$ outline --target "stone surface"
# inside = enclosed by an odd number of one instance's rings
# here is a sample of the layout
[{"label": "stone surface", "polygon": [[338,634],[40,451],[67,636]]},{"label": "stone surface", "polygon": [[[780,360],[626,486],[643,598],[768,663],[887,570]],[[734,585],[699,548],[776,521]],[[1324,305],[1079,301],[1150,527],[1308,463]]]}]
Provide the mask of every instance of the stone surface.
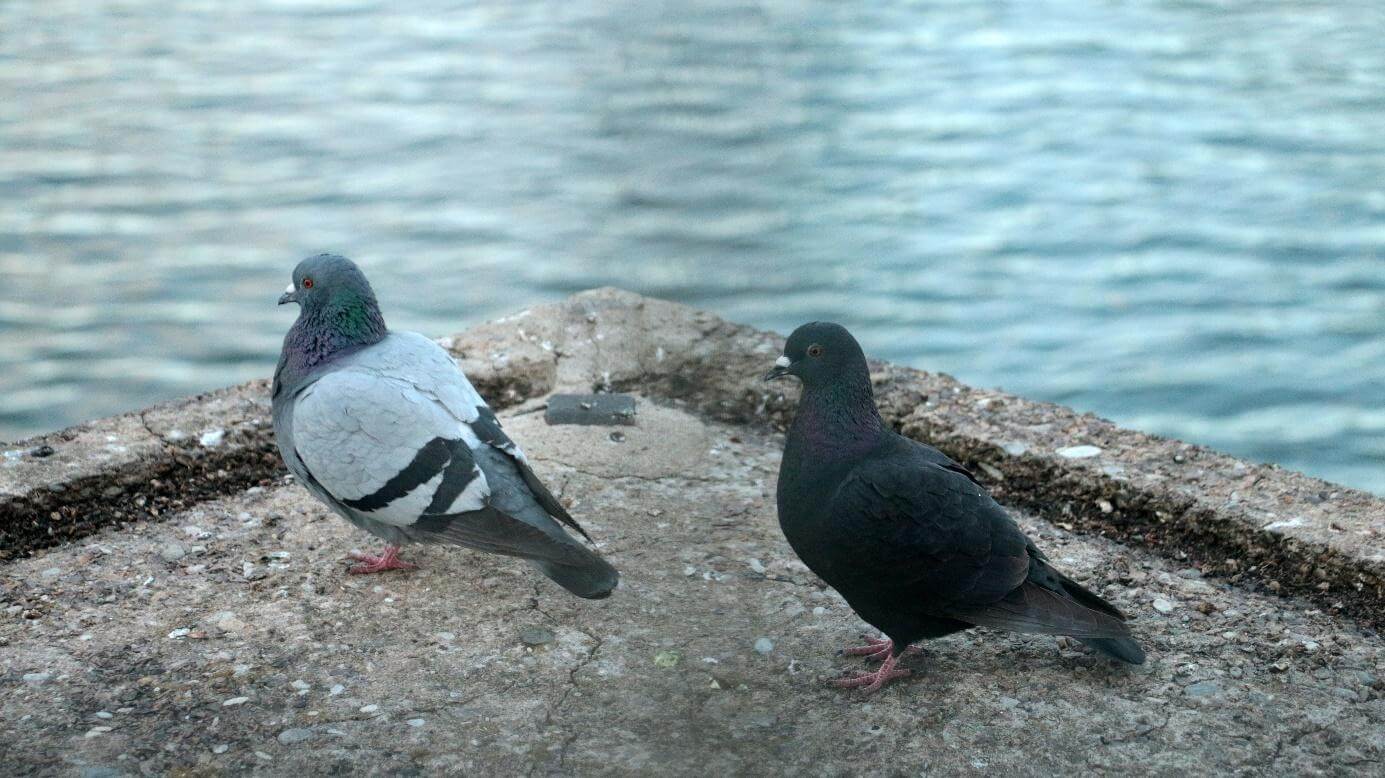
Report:
[{"label": "stone surface", "polygon": [[[824,680],[864,666],[834,650],[855,640],[865,627],[793,557],[777,528],[772,504],[780,436],[715,422],[646,397],[629,445],[659,437],[671,454],[633,475],[617,476],[628,451],[596,427],[552,428],[522,406],[501,416],[544,476],[624,573],[616,595],[597,603],[572,598],[516,560],[433,546],[406,549],[421,570],[366,577],[346,575],[346,552],[371,540],[325,510],[292,481],[202,504],[161,521],[114,528],[0,567],[4,603],[37,613],[0,620],[0,738],[10,770],[48,775],[111,767],[129,774],[178,771],[532,774],[861,774],[863,754],[907,772],[1120,772],[1135,763],[1156,771],[1372,772],[1385,747],[1385,703],[1377,681],[1385,655],[1383,640],[1302,600],[1259,595],[1221,580],[1184,577],[1183,564],[1024,515],[1021,522],[1058,564],[1129,612],[1151,658],[1144,668],[1118,668],[1067,640],[976,631],[929,643],[925,655],[903,660],[917,675],[870,698],[825,687]],[[161,551],[193,535],[201,538],[171,567]],[[267,572],[254,581],[240,575],[247,562]],[[1152,608],[1155,599],[1181,605],[1167,615]],[[42,685],[23,681],[30,672],[50,675]]]},{"label": "stone surface", "polygon": [[[422,570],[366,577],[346,575],[346,551],[374,545],[270,466],[262,382],[0,448],[21,452],[0,467],[0,527],[32,556],[0,564],[0,750],[8,770],[21,774],[308,773],[640,774],[1119,773],[1136,764],[1152,773],[1203,772],[1377,774],[1385,745],[1385,642],[1369,627],[1380,614],[1381,501],[1355,491],[1133,432],[1058,407],[965,387],[945,377],[876,364],[875,379],[887,419],[969,462],[1007,504],[1056,563],[1127,611],[1151,658],[1143,668],[1116,668],[1070,640],[973,631],[928,644],[925,655],[902,660],[916,675],[870,698],[825,687],[823,680],[864,666],[834,653],[865,627],[792,556],[774,521],[773,492],[783,425],[794,397],[759,381],[782,341],[691,309],[602,289],[446,338],[546,480],[623,572],[623,586],[607,601],[578,601],[515,560],[435,547],[406,549]],[[617,428],[545,425],[541,410],[550,391],[636,393],[636,424]],[[1058,452],[1081,445],[1101,450],[1075,459]]]}]

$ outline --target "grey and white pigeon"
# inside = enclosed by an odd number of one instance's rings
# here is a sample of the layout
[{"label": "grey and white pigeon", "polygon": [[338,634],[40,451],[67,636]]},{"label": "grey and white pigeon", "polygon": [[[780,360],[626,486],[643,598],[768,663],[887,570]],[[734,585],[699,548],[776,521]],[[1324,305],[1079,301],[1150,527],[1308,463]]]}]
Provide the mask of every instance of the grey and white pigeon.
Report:
[{"label": "grey and white pigeon", "polygon": [[452,544],[525,559],[576,596],[595,599],[608,596],[618,584],[618,573],[607,561],[563,530],[562,523],[591,539],[540,480],[516,444],[503,432],[495,415],[446,351],[421,334],[387,330],[370,284],[352,260],[324,253],[299,262],[279,303],[298,302],[300,314],[286,336],[273,381],[273,424],[279,450],[290,472],[314,495],[346,519],[387,543],[381,555],[352,554],[360,563],[351,572],[366,573],[414,567],[398,558],[400,544],[415,542]]},{"label": "grey and white pigeon", "polygon": [[1106,655],[1128,663],[1142,664],[1145,654],[1131,636],[1120,610],[1056,570],[968,471],[936,449],[897,434],[879,417],[866,361],[858,342],[839,324],[816,322],[798,327],[765,380],[791,375],[800,378],[804,391],[788,434],[777,485],[779,523],[792,548],[809,568],[841,594],[860,617],[882,631],[886,637],[844,652],[883,662],[877,671],[834,681],[834,685],[875,690],[910,671],[896,668],[896,659],[913,643],[977,626],[1075,637]]}]

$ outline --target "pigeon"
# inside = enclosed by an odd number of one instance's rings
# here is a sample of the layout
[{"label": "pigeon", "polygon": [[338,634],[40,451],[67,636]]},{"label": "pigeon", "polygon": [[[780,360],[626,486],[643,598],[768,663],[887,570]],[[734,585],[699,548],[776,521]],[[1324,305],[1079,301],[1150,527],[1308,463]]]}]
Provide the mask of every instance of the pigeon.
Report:
[{"label": "pigeon", "polygon": [[618,585],[617,569],[565,531],[563,524],[590,541],[590,537],[538,478],[522,451],[503,431],[496,416],[445,350],[421,334],[388,330],[368,280],[351,259],[323,253],[300,261],[278,304],[299,303],[300,313],[285,337],[272,385],[272,420],[278,448],[291,474],[337,514],[387,543],[381,555],[352,553],[359,562],[350,572],[371,573],[415,567],[398,557],[403,543],[442,543],[522,558],[579,598],[599,599],[608,596]]},{"label": "pigeon", "polygon": [[816,321],[795,329],[765,381],[792,375],[802,382],[802,397],[786,439],[777,488],[778,521],[792,549],[815,574],[839,592],[859,616],[885,635],[844,653],[882,662],[877,671],[831,681],[835,686],[873,691],[910,672],[896,667],[897,660],[914,642],[980,626],[1021,632],[1072,636],[1111,658],[1140,665],[1145,656],[1115,607],[1058,571],[968,470],[936,449],[897,434],[882,420],[874,400],[868,366],[859,344],[843,326]]}]

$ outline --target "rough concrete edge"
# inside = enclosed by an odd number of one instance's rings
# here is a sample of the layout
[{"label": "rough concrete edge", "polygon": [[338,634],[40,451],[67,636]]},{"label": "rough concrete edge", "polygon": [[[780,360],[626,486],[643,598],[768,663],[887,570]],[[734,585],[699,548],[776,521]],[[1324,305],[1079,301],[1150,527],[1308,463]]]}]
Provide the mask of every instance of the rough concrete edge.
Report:
[{"label": "rough concrete edge", "polygon": [[[1002,499],[1074,529],[1108,534],[1190,560],[1206,572],[1262,585],[1270,591],[1299,594],[1379,628],[1385,619],[1385,500],[1270,465],[1250,464],[1204,448],[1139,433],[1063,407],[963,385],[948,376],[874,362],[878,398],[885,418],[904,433],[937,446],[977,471]],[[721,421],[783,429],[791,417],[797,390],[758,381],[783,344],[782,336],[723,321],[710,313],[613,289],[598,289],[477,326],[440,342],[456,354],[481,393],[500,408],[553,391],[631,390],[683,404]],[[83,425],[5,447],[19,453],[0,465],[0,559],[82,536],[108,523],[144,519],[273,478],[280,470],[269,427],[265,382],[252,383]],[[53,453],[38,458],[30,453],[46,445]]]},{"label": "rough concrete edge", "polygon": [[143,410],[83,424],[1,447],[10,454],[0,466],[0,559],[12,558],[90,534],[108,524],[151,519],[201,501],[241,490],[270,478],[280,469],[269,428],[266,383],[259,381],[157,405]]}]

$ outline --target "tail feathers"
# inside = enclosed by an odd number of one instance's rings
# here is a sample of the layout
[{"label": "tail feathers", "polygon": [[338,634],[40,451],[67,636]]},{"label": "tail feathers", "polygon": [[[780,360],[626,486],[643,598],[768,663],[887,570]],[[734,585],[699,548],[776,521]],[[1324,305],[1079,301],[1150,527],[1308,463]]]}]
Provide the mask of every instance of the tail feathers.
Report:
[{"label": "tail feathers", "polygon": [[424,517],[413,526],[404,529],[408,538],[422,542],[454,544],[488,552],[524,558],[553,580],[577,596],[592,599],[605,598],[617,587],[619,573],[599,555],[565,533],[555,521],[545,515],[536,521],[546,522],[545,528],[515,517],[491,506],[467,513]]},{"label": "tail feathers", "polygon": [[1001,600],[991,604],[951,610],[947,615],[982,626],[1027,633],[1065,635],[1080,638],[1126,638],[1131,634],[1121,620],[1106,613],[1091,609],[1066,596],[1030,582],[1026,582]]},{"label": "tail feathers", "polygon": [[1079,603],[1087,607],[1107,614],[1123,621],[1126,620],[1126,616],[1114,606],[1099,596],[1067,577],[1059,574],[1061,586],[1066,593]]},{"label": "tail feathers", "polygon": [[1141,647],[1131,638],[1086,638],[1081,641],[1101,653],[1114,659],[1136,665],[1144,664],[1145,654]]},{"label": "tail feathers", "polygon": [[609,596],[618,585],[619,577],[617,570],[602,558],[593,553],[589,561],[579,565],[563,564],[546,560],[529,560],[532,564],[546,576],[563,587],[576,596],[588,599],[602,599]]},{"label": "tail feathers", "polygon": [[[1080,594],[1070,591],[1057,592],[1028,580],[1000,601],[990,605],[954,611],[949,615],[977,625],[1025,633],[1063,635],[1077,638],[1107,656],[1133,664],[1143,664],[1145,655],[1114,608],[1090,592],[1075,584],[1071,584]],[[1099,609],[1088,606],[1085,598],[1091,598],[1105,606]]]}]

